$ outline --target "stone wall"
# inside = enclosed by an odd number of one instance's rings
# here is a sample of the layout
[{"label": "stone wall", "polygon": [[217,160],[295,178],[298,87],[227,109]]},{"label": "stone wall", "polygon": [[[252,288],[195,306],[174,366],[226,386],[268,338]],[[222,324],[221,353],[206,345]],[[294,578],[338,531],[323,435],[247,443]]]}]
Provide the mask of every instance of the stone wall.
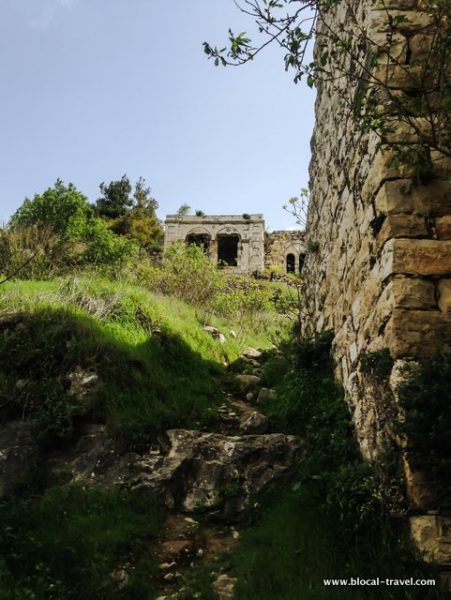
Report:
[{"label": "stone wall", "polygon": [[288,272],[301,273],[307,251],[304,239],[304,233],[301,231],[288,230],[286,231],[276,231],[266,234],[265,241],[265,260],[266,268],[271,270],[273,269],[277,272],[284,273]]},{"label": "stone wall", "polygon": [[[305,334],[332,328],[335,334],[333,349],[339,377],[343,384],[362,453],[368,459],[375,460],[382,455],[390,443],[399,443],[392,424],[399,418],[395,389],[402,363],[449,350],[451,343],[451,190],[447,178],[451,168],[451,160],[435,150],[431,154],[433,170],[427,181],[422,182],[413,166],[404,165],[394,168],[392,151],[379,152],[375,134],[364,134],[357,128],[352,107],[359,87],[343,78],[342,83],[320,83],[316,105],[316,125],[312,140],[312,159],[310,169],[311,199],[308,218],[307,237],[319,249],[309,253],[304,269],[306,311]],[[404,456],[407,485],[412,509],[416,514],[411,520],[413,536],[428,560],[436,560],[446,569],[451,570],[451,549],[450,516],[438,506],[431,506],[430,495],[420,492],[430,486],[427,473],[416,473],[409,468],[408,456]],[[423,59],[427,35],[428,15],[419,10],[414,0],[386,0],[385,4],[396,14],[408,15],[408,26],[400,30],[395,39],[398,56],[405,57],[406,70],[413,61]],[[362,372],[360,360],[362,354],[387,348],[395,364],[389,386],[375,386]],[[372,32],[383,32],[387,16],[379,3],[368,0],[354,3],[360,26]],[[345,31],[349,23],[344,4],[339,4],[331,18],[334,26]],[[401,76],[392,82],[402,94],[405,83]],[[365,47],[361,57],[365,61]]]}]

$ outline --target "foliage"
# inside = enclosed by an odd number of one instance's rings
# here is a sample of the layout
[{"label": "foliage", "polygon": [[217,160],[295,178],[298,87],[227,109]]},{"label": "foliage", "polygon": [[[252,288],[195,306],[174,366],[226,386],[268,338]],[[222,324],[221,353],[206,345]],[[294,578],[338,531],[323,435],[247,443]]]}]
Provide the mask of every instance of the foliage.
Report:
[{"label": "foliage", "polygon": [[342,600],[380,600],[381,586],[352,587],[352,592],[345,586],[325,586],[322,580],[336,578],[350,578],[373,579],[381,574],[385,577],[435,579],[438,586],[411,588],[383,587],[383,598],[389,600],[438,600],[441,596],[438,584],[439,578],[434,569],[419,562],[406,532],[399,522],[386,523],[375,519],[375,528],[358,536],[353,536],[343,530],[342,524],[333,513],[325,513],[323,509],[323,491],[316,481],[311,480],[298,485],[284,488],[268,496],[260,498],[255,510],[253,525],[242,532],[241,539],[231,558],[231,575],[237,577],[236,600],[272,600],[276,598],[286,600],[328,600],[333,597]]},{"label": "foliage", "polygon": [[451,356],[443,356],[437,355],[436,357],[405,365],[402,381],[397,388],[397,393],[400,405],[404,412],[404,420],[400,425],[400,431],[405,437],[407,444],[406,449],[409,461],[414,469],[420,469],[426,472],[436,481],[436,485],[445,497],[449,497],[451,493],[451,486],[449,476],[451,465],[451,413],[450,409],[451,397]]},{"label": "foliage", "polygon": [[[451,24],[449,0],[427,0],[422,3],[421,12],[429,21],[420,30],[424,34],[422,52],[418,55],[400,49],[400,43],[407,47],[412,28],[408,15],[389,10],[383,1],[380,6],[380,14],[386,17],[379,27],[370,28],[362,17],[358,4],[351,0],[237,0],[236,6],[255,22],[264,41],[255,45],[245,32],[235,34],[229,29],[229,46],[217,48],[204,41],[204,52],[218,65],[241,65],[253,60],[267,45],[276,44],[284,50],[285,70],[293,69],[295,83],[305,78],[308,85],[320,88],[327,84],[344,105],[347,112],[355,115],[355,121],[362,131],[372,131],[379,139],[379,145],[396,149],[398,159],[411,164],[410,154],[420,152],[430,158],[430,151],[437,150],[446,156],[451,156],[449,110],[451,94],[448,66],[451,55],[449,41]],[[315,53],[309,48],[315,39],[316,43]],[[405,83],[401,92],[399,82],[401,78]]]},{"label": "foliage", "polygon": [[[333,363],[330,352],[332,333],[324,332],[311,339],[296,340],[283,346],[282,353],[266,353],[263,376],[266,385],[276,386],[277,396],[267,401],[265,408],[271,418],[275,430],[297,434],[305,448],[293,483],[256,499],[253,510],[248,516],[249,526],[242,534],[240,542],[231,559],[231,575],[238,578],[235,597],[240,600],[283,598],[287,600],[308,599],[349,598],[349,590],[342,586],[331,589],[322,583],[325,578],[373,578],[380,574],[400,578],[416,577],[438,579],[438,575],[432,568],[421,563],[413,547],[403,521],[391,517],[403,507],[399,502],[400,473],[396,455],[387,452],[387,457],[373,464],[362,461],[354,436],[352,423],[340,388],[334,380]],[[440,591],[433,587],[408,590],[388,587],[384,589],[384,598],[412,600],[441,598]],[[353,599],[380,598],[380,587],[353,588]]]},{"label": "foliage", "polygon": [[188,215],[189,213],[190,215],[191,208],[188,204],[184,203],[177,209],[176,214],[179,217],[183,217]]},{"label": "foliage", "polygon": [[8,246],[9,263],[2,266],[6,273],[13,271],[23,258],[33,255],[39,259],[39,267],[32,266],[21,275],[32,275],[35,268],[40,276],[47,278],[57,273],[63,273],[78,267],[119,267],[129,260],[136,250],[133,244],[113,234],[94,213],[85,196],[79,192],[73,184],[65,185],[61,180],[57,180],[53,188],[48,189],[41,195],[36,194],[32,200],[27,199],[11,218],[9,228],[2,233],[3,243]]},{"label": "foliage", "polygon": [[362,352],[360,356],[360,366],[362,373],[387,381],[390,376],[393,366],[393,360],[387,347],[376,351],[366,352]]},{"label": "foliage", "polygon": [[[157,503],[152,498],[125,491],[107,491],[72,486],[50,489],[40,498],[11,499],[0,503],[0,600],[7,600],[112,600],[116,598],[149,600],[155,596],[151,577],[156,568],[150,557],[150,547],[158,532],[161,518]],[[121,565],[119,561],[128,562],[133,554],[135,565],[129,579],[121,590],[111,575]]]},{"label": "foliage", "polygon": [[223,284],[223,278],[213,262],[206,256],[201,247],[194,244],[188,245],[180,243],[171,246],[165,254],[161,269],[149,269],[145,282],[150,287],[163,293],[177,297],[201,309],[209,307],[215,295]]},{"label": "foliage", "polygon": [[[80,423],[89,419],[106,423],[112,432],[137,444],[147,440],[156,432],[169,427],[198,427],[208,422],[214,412],[219,393],[218,377],[221,373],[225,353],[239,351],[233,347],[223,347],[203,331],[192,309],[174,299],[158,297],[142,290],[98,279],[86,280],[64,282],[5,284],[0,301],[0,309],[14,315],[0,323],[0,393],[3,418],[31,417],[38,421],[38,435],[43,442],[52,444],[76,434]],[[73,394],[69,375],[78,368],[98,374],[98,385],[86,395]]]},{"label": "foliage", "polygon": [[114,219],[125,215],[128,209],[132,207],[134,201],[130,197],[132,186],[127,176],[124,174],[120,180],[112,181],[106,185],[104,181],[100,185],[102,196],[96,201],[95,208],[96,213],[100,216]]},{"label": "foliage", "polygon": [[163,230],[160,222],[156,214],[158,203],[151,195],[151,188],[147,186],[144,178],[140,177],[137,181],[132,195],[132,186],[125,174],[121,180],[111,182],[107,186],[103,182],[100,187],[103,195],[96,203],[95,209],[98,214],[103,217],[111,230],[116,234],[121,235],[138,243],[139,247],[147,251],[160,250],[163,244]]}]

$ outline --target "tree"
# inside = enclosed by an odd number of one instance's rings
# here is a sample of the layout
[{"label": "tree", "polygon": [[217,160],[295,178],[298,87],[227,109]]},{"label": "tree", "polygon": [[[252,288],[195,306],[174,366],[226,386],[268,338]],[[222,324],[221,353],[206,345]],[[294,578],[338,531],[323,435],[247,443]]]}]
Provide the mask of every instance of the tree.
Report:
[{"label": "tree", "polygon": [[103,182],[100,187],[104,197],[97,200],[95,210],[105,220],[108,226],[115,234],[123,236],[138,243],[139,247],[147,251],[153,251],[161,248],[163,243],[163,230],[160,222],[156,214],[158,203],[151,195],[151,189],[146,183],[145,178],[140,177],[133,188],[128,178],[125,174],[120,180],[114,181],[107,185]]},{"label": "tree", "polygon": [[8,229],[15,235],[17,256],[19,250],[25,255],[39,255],[46,259],[45,268],[49,274],[56,260],[60,272],[75,267],[118,265],[132,256],[136,249],[134,244],[121,238],[108,229],[103,220],[96,216],[86,197],[72,184],[65,185],[59,178],[53,187],[46,190],[41,194],[36,194],[32,200],[27,198],[12,217]]},{"label": "tree", "polygon": [[96,212],[99,216],[114,219],[123,216],[133,205],[133,199],[129,196],[132,190],[132,186],[128,177],[124,174],[120,180],[112,181],[107,185],[104,181],[100,184],[100,188],[102,195],[96,202],[95,207]]},{"label": "tree", "polygon": [[[294,79],[296,83],[305,77],[309,86],[328,85],[346,105],[347,112],[355,115],[356,122],[362,130],[377,133],[380,148],[392,148],[400,161],[416,164],[420,170],[428,170],[431,151],[437,151],[446,156],[451,156],[451,83],[450,79],[451,35],[451,13],[449,0],[422,0],[422,12],[426,24],[421,27],[422,46],[413,58],[409,42],[412,24],[407,14],[389,9],[390,3],[386,0],[380,0],[378,7],[386,21],[374,28],[359,10],[359,3],[354,0],[234,0],[239,10],[254,19],[264,42],[255,45],[245,32],[235,34],[229,29],[229,47],[217,48],[204,41],[204,52],[218,65],[242,65],[252,60],[270,44],[276,44],[284,50],[285,69],[294,69]],[[406,88],[400,90],[399,82],[403,78]],[[316,45],[313,53],[310,47],[315,40]]]},{"label": "tree", "polygon": [[186,216],[190,213],[191,209],[191,207],[187,204],[185,203],[181,205],[177,211],[176,214],[178,217],[182,217]]}]

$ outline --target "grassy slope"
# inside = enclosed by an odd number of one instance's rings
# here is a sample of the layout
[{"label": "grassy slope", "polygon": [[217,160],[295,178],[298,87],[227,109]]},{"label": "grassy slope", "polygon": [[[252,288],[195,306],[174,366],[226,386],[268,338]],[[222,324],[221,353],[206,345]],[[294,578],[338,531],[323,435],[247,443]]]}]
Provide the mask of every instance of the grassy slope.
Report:
[{"label": "grassy slope", "polygon": [[[261,346],[270,343],[263,338],[253,339],[246,335],[237,341],[228,335],[224,346],[204,332],[194,309],[176,299],[152,294],[142,289],[98,279],[77,281],[21,282],[2,286],[0,293],[0,313],[21,312],[21,326],[13,329],[13,335],[3,336],[0,342],[0,360],[4,368],[0,391],[6,399],[14,395],[15,400],[7,409],[18,414],[27,406],[42,416],[49,424],[53,423],[53,433],[64,437],[71,427],[71,422],[84,417],[83,412],[91,412],[97,419],[106,421],[113,431],[132,441],[141,442],[157,430],[174,426],[201,427],[208,422],[220,397],[218,378],[225,362],[235,359],[246,344],[255,343]],[[95,371],[100,376],[100,385],[90,406],[76,406],[68,399],[66,375],[77,366]],[[30,396],[44,399],[39,406],[29,402]],[[23,392],[17,390],[17,380],[27,382]],[[226,323],[215,322],[227,332]]]},{"label": "grassy slope", "polygon": [[[156,432],[169,427],[205,427],[221,398],[220,380],[225,362],[234,360],[246,345],[270,345],[264,334],[257,338],[242,333],[236,341],[227,332],[234,326],[216,319],[211,322],[225,332],[228,341],[222,345],[205,332],[195,310],[181,301],[153,294],[143,289],[99,279],[80,278],[76,280],[30,281],[9,283],[0,287],[0,400],[3,420],[31,417],[38,423],[38,435],[44,447],[65,443],[77,435],[78,426],[85,421],[105,422],[113,434],[121,437],[127,445],[139,445],[149,441]],[[159,528],[160,512],[157,503],[133,494],[88,490],[75,486],[56,487],[36,494],[39,484],[20,496],[0,502],[0,600],[107,600],[115,598],[149,600],[155,597],[151,547]],[[82,400],[71,396],[67,375],[77,367],[98,373],[100,383]],[[129,561],[135,566],[128,584],[120,590],[110,574]]]}]

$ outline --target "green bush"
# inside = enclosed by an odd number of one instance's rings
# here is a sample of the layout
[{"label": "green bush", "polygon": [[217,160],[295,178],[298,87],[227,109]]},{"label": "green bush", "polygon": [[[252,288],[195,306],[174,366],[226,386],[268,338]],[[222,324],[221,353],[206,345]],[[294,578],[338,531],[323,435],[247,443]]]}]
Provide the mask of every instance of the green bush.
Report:
[{"label": "green bush", "polygon": [[208,309],[218,291],[223,285],[223,278],[214,264],[205,254],[201,248],[195,245],[174,244],[166,252],[161,268],[151,268],[141,274],[141,281],[152,289],[168,295],[172,295],[200,309]]},{"label": "green bush", "polygon": [[32,200],[27,199],[12,217],[9,226],[2,234],[2,244],[5,248],[9,261],[1,265],[3,272],[7,274],[13,273],[21,260],[25,262],[26,258],[35,256],[34,260],[38,259],[40,267],[37,274],[35,266],[30,263],[31,269],[20,270],[18,277],[36,276],[38,274],[43,278],[49,278],[58,273],[64,273],[80,267],[107,268],[123,266],[137,251],[137,247],[133,242],[110,231],[102,220],[95,215],[85,196],[79,192],[73,184],[66,185],[58,179],[53,188],[49,188],[41,195],[35,195]]}]

